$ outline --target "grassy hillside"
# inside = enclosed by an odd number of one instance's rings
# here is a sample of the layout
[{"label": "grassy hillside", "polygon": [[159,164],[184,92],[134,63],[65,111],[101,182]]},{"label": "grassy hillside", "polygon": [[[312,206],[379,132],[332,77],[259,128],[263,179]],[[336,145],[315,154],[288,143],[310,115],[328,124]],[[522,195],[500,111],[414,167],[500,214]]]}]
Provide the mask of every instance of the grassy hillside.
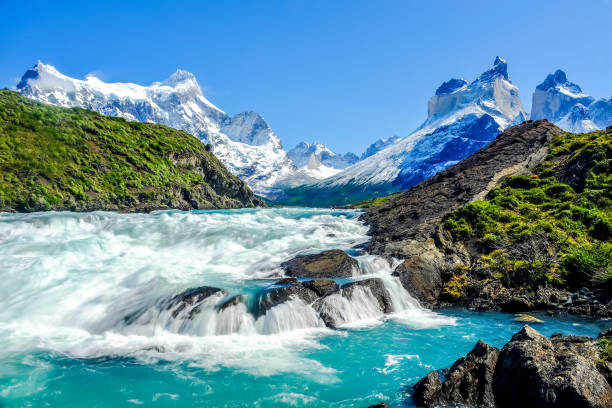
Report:
[{"label": "grassy hillside", "polygon": [[[491,191],[484,201],[472,202],[444,216],[444,227],[452,233],[454,239],[479,250],[482,255],[477,264],[469,267],[476,270],[487,271],[510,286],[529,284],[548,284],[575,287],[586,286],[612,288],[612,129],[584,134],[564,134],[553,139],[549,144],[549,154],[545,161],[539,164],[531,177],[520,176],[507,179],[502,186]],[[460,272],[447,285],[447,291],[457,293],[465,279]]]},{"label": "grassy hillside", "polygon": [[255,196],[244,183],[230,173],[199,139],[184,132],[160,125],[129,122],[121,118],[107,117],[79,108],[59,108],[32,101],[12,91],[0,90],[0,211],[32,211],[56,209],[84,210],[101,209],[128,211],[145,211],[168,208],[190,209],[195,208],[232,208],[246,206],[262,205],[261,200]]}]

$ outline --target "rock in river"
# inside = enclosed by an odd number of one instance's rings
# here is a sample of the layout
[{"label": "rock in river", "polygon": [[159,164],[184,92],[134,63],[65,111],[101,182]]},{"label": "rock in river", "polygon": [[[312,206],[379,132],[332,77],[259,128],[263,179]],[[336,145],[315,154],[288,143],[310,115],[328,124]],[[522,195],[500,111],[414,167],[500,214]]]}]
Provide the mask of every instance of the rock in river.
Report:
[{"label": "rock in river", "polygon": [[356,260],[341,250],[329,250],[318,254],[297,256],[293,259],[282,264],[281,265],[287,275],[292,277],[307,278],[333,278],[350,277],[353,275],[353,271],[358,269],[358,264]]}]

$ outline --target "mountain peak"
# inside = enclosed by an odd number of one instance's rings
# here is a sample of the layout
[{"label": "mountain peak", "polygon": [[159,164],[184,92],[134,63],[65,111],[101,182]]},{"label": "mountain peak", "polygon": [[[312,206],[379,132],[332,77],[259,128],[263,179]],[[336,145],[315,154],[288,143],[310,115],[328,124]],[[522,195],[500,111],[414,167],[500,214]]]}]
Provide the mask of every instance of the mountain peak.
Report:
[{"label": "mountain peak", "polygon": [[448,94],[468,84],[467,80],[461,79],[451,78],[450,80],[445,82],[436,90],[435,94],[437,95]]},{"label": "mountain peak", "polygon": [[182,83],[187,82],[192,82],[193,84],[197,84],[196,78],[191,72],[181,69],[177,69],[169,78],[164,81],[164,84],[172,86]]},{"label": "mountain peak", "polygon": [[562,85],[566,88],[570,90],[574,93],[582,93],[581,87],[576,84],[568,81],[567,77],[564,71],[557,69],[553,74],[549,74],[542,83],[537,86],[536,89],[544,91],[554,88],[559,85]]},{"label": "mountain peak", "polygon": [[478,79],[482,81],[489,81],[501,76],[504,80],[509,80],[507,68],[507,61],[497,55],[494,60],[493,67],[481,74]]}]

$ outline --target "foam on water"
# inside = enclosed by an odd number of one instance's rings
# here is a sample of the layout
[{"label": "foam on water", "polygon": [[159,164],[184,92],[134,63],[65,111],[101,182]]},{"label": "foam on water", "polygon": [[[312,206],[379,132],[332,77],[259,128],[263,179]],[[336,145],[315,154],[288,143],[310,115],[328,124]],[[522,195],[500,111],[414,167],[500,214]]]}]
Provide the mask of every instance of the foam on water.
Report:
[{"label": "foam on water", "polygon": [[[246,293],[269,284],[264,278],[283,275],[279,263],[299,254],[334,248],[349,249],[367,241],[367,227],[357,220],[357,212],[295,209],[251,210],[186,212],[160,212],[152,214],[68,213],[7,214],[0,217],[0,249],[3,284],[0,288],[0,330],[4,335],[3,347],[11,352],[45,349],[80,358],[90,358],[114,355],[136,357],[144,361],[185,360],[211,369],[221,366],[256,372],[308,371],[319,363],[300,357],[302,350],[319,348],[318,339],[331,334],[312,307],[297,298],[274,307],[258,318],[250,312],[245,302],[218,309],[220,302],[232,293]],[[352,327],[381,321],[383,314],[368,288],[357,288],[350,299],[335,295],[327,300],[338,320]],[[434,314],[419,307],[391,274],[392,265],[379,258],[368,255],[357,257],[365,277],[382,277],[393,299],[394,310],[399,313],[411,308],[415,321],[428,319]],[[186,289],[203,285],[219,287],[225,290],[180,310],[166,307],[164,302]],[[436,324],[453,323],[449,318],[441,318]],[[198,314],[190,314],[197,307]]]},{"label": "foam on water", "polygon": [[[297,296],[260,314],[253,305],[282,272],[280,264],[296,255],[336,248],[348,250],[367,241],[367,227],[358,220],[358,213],[350,211],[288,209],[162,212],[150,214],[79,213],[0,214],[0,406],[35,401],[40,405],[90,406],[96,394],[125,389],[108,395],[115,405],[146,404],[166,406],[175,400],[190,406],[201,404],[240,406],[307,406],[360,405],[377,398],[389,399],[389,394],[373,391],[371,380],[361,385],[358,375],[391,376],[426,358],[427,347],[457,330],[456,344],[474,343],[459,323],[470,320],[424,310],[391,273],[400,260],[387,260],[371,255],[356,255],[360,268],[354,271],[353,279],[380,278],[391,298],[392,313],[384,315],[369,287],[356,285],[345,297],[337,294],[326,297],[320,304],[307,304]],[[205,286],[223,289],[197,302],[180,306],[173,300],[187,289]],[[328,330],[315,308],[324,308],[343,329]],[[251,394],[235,395],[235,387],[248,389]],[[83,378],[88,378],[88,393],[81,392]],[[572,327],[576,330],[594,330],[586,324]],[[500,331],[489,324],[480,330]],[[151,380],[150,389],[138,382]]]}]

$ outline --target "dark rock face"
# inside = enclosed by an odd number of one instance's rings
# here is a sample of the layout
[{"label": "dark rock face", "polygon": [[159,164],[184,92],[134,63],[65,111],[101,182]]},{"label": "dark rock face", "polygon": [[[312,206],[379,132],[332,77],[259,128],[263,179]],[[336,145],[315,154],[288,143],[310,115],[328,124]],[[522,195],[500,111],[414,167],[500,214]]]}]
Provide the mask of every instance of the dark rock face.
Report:
[{"label": "dark rock face", "polygon": [[333,280],[316,279],[314,280],[302,282],[302,285],[309,289],[313,291],[319,296],[325,296],[337,291],[339,290],[339,285]]},{"label": "dark rock face", "polygon": [[[177,295],[170,300],[166,306],[167,311],[168,310],[172,309],[172,317],[176,318],[185,308],[199,304],[207,298],[217,293],[223,293],[225,292],[221,289],[213,287],[203,286],[200,287],[189,289]],[[200,311],[196,308],[191,310],[188,317],[191,318]]]},{"label": "dark rock face", "polygon": [[393,272],[393,276],[399,277],[401,283],[404,288],[424,304],[428,304],[437,300],[443,287],[443,281],[441,272],[433,265],[429,263],[423,265],[422,262],[415,264],[418,261],[423,261],[422,258],[402,262]]},{"label": "dark rock face", "polygon": [[429,407],[441,405],[457,404],[478,407],[495,407],[492,389],[493,374],[498,358],[499,350],[491,347],[479,340],[473,350],[466,356],[456,361],[448,371],[445,382],[441,381],[438,372],[433,371],[415,384],[413,397],[417,405]]},{"label": "dark rock face", "polygon": [[238,305],[238,304],[243,303],[245,299],[243,295],[236,295],[225,301],[219,305],[218,310],[219,312],[222,311],[227,308]]},{"label": "dark rock face", "polygon": [[296,297],[309,304],[314,302],[318,297],[317,293],[298,282],[299,283],[273,289],[261,298],[259,304],[259,313],[264,314],[273,307],[290,300],[292,297]]},{"label": "dark rock face", "polygon": [[451,210],[455,209],[492,189],[505,176],[528,173],[540,161],[545,158],[547,144],[553,137],[562,133],[560,129],[546,121],[528,121],[507,129],[488,145],[467,158],[391,199],[381,206],[368,209],[363,217],[372,226],[373,238],[368,249],[373,253],[390,255],[406,259],[415,255],[410,240],[424,241],[435,236],[435,221]]},{"label": "dark rock face", "polygon": [[[577,407],[600,408],[612,406],[612,390],[609,364],[602,364],[598,339],[581,336],[566,336],[556,335],[546,338],[528,326],[524,326],[501,350],[491,347],[480,341],[467,356],[458,360],[449,370],[444,383],[436,372],[431,372],[414,386],[413,399],[418,406],[432,407],[437,406],[494,407],[506,408],[513,407]],[[611,339],[612,330],[608,329],[599,337]]]},{"label": "dark rock face", "polygon": [[287,275],[292,277],[311,278],[330,278],[351,277],[354,269],[358,268],[357,261],[341,250],[330,250],[318,254],[298,256],[291,260],[283,263],[281,266]]}]

